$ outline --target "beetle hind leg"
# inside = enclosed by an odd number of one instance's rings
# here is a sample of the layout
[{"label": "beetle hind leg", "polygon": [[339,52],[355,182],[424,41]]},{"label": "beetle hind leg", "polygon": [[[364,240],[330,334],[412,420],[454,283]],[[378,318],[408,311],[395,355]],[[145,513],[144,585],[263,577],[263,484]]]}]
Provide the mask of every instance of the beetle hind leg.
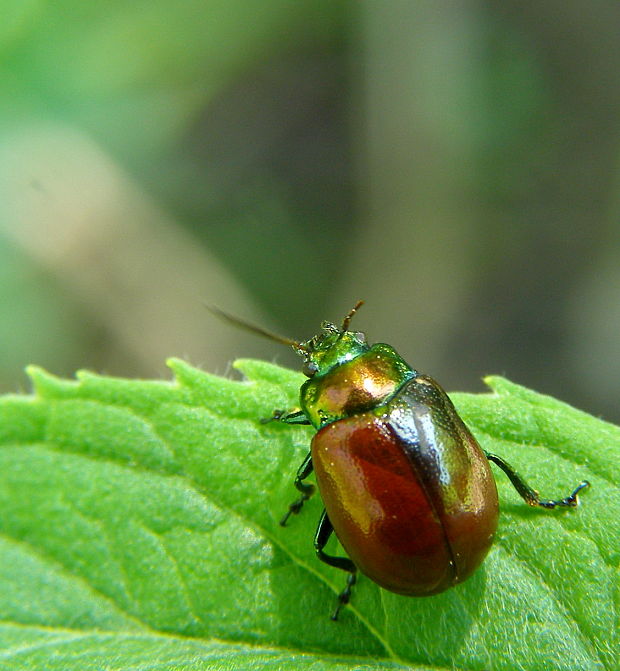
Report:
[{"label": "beetle hind leg", "polygon": [[336,621],[343,606],[349,603],[353,587],[357,579],[357,568],[350,558],[344,557],[336,557],[329,555],[324,552],[324,548],[333,532],[333,527],[325,510],[324,510],[319,521],[314,541],[315,550],[319,559],[330,566],[349,572],[346,585],[342,591],[338,595],[336,608],[331,616],[332,621]]},{"label": "beetle hind leg", "polygon": [[497,455],[489,453],[485,453],[487,458],[499,466],[508,477],[520,496],[525,500],[528,505],[536,507],[536,506],[550,509],[557,507],[576,507],[579,503],[578,495],[580,491],[590,486],[589,482],[585,480],[580,483],[573,491],[570,495],[561,499],[553,500],[541,499],[538,492],[527,484],[523,478],[507,462]]}]

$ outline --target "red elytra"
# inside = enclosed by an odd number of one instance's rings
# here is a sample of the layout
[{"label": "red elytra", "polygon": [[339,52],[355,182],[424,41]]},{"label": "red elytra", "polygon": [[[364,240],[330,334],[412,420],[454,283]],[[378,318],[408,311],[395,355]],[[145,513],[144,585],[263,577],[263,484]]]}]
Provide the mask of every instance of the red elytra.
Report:
[{"label": "red elytra", "polygon": [[[499,515],[496,486],[486,458],[443,390],[429,377],[419,377],[410,381],[397,397],[380,409],[336,421],[325,426],[313,437],[311,454],[320,494],[337,537],[356,566],[380,586],[400,594],[420,596],[436,594],[466,579],[482,562],[492,543]],[[430,386],[434,405],[425,403]]]}]

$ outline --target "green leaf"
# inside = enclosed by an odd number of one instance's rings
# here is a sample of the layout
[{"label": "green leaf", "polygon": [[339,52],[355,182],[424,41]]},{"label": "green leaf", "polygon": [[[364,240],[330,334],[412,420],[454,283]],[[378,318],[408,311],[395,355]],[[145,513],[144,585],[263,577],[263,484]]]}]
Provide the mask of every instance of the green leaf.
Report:
[{"label": "green leaf", "polygon": [[482,395],[454,394],[456,405],[486,450],[501,454],[547,498],[566,495],[584,477],[592,483],[578,509],[550,511],[526,507],[501,472],[496,470],[502,514],[497,541],[483,566],[466,583],[435,597],[417,599],[390,594],[362,577],[338,624],[327,617],[344,582],[342,573],[316,560],[311,539],[322,505],[315,496],[286,529],[277,522],[296,493],[291,482],[313,434],[308,428],[259,423],[275,409],[294,407],[302,376],[266,363],[244,360],[235,365],[246,377],[238,382],[205,374],[180,361],[171,360],[176,382],[132,381],[79,373],[75,382],[60,380],[31,367],[35,395],[0,398],[0,670],[169,669],[479,669],[508,670],[613,669],[618,657],[618,601],[620,430],[559,402],[495,377],[487,381],[494,393]]}]

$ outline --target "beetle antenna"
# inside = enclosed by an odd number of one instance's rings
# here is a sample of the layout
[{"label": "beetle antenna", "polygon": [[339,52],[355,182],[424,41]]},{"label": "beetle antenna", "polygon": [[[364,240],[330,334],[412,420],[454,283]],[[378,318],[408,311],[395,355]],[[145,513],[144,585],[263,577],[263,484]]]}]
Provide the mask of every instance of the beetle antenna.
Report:
[{"label": "beetle antenna", "polygon": [[363,304],[364,302],[363,300],[359,300],[355,305],[344,318],[342,324],[341,331],[344,332],[348,331],[348,328],[352,318],[358,310]]},{"label": "beetle antenna", "polygon": [[291,346],[297,350],[304,351],[308,350],[301,343],[292,339],[281,336],[226,312],[215,306],[206,304],[206,306],[213,314],[237,327],[263,337],[285,345]]}]

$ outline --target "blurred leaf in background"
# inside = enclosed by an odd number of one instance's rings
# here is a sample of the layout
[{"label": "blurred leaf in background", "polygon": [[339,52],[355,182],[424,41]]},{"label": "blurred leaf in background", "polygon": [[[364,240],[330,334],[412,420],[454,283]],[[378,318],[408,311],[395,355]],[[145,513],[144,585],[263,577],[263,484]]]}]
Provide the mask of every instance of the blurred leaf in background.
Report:
[{"label": "blurred leaf in background", "polygon": [[388,340],[421,370],[429,370],[448,387],[474,388],[483,374],[493,370],[611,418],[620,419],[616,401],[620,368],[617,335],[620,328],[620,79],[620,5],[614,0],[599,2],[446,2],[273,0],[79,3],[75,0],[0,2],[0,388],[9,390],[26,382],[18,371],[31,360],[64,374],[83,366],[125,375],[157,375],[164,357],[178,353],[219,372],[237,355],[292,358],[217,323],[203,309],[202,302],[215,303],[298,338],[312,334],[322,318],[338,319],[358,298],[367,298],[365,321],[372,339]]}]

